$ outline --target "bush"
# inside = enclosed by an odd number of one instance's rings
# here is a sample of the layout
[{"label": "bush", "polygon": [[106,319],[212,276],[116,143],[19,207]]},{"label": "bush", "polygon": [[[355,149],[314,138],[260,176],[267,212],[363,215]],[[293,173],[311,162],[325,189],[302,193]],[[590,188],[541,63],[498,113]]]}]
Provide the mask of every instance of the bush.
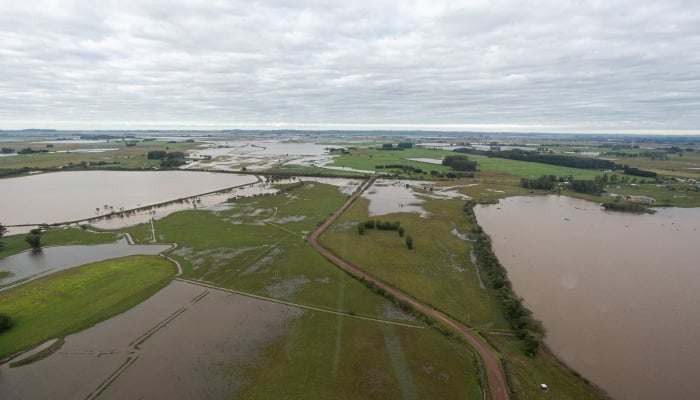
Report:
[{"label": "bush", "polygon": [[408,249],[411,250],[413,249],[413,240],[411,236],[409,235],[408,237],[407,235],[405,241]]},{"label": "bush", "polygon": [[30,233],[25,237],[25,241],[34,249],[39,249],[41,246],[41,236],[38,234]]},{"label": "bush", "polygon": [[12,327],[13,323],[13,322],[10,317],[6,314],[4,314],[0,313],[0,333],[10,329]]}]

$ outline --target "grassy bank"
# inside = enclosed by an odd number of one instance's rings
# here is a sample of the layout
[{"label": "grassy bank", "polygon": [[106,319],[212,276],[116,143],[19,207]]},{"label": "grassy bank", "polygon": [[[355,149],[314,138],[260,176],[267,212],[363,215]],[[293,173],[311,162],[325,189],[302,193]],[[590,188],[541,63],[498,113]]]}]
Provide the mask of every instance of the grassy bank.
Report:
[{"label": "grassy bank", "polygon": [[0,335],[0,358],[39,344],[51,338],[60,337],[82,330],[134,306],[152,295],[169,282],[174,277],[175,265],[159,256],[132,256],[90,264],[57,273],[5,291],[0,292],[0,312],[8,314],[14,322],[14,327]]},{"label": "grassy bank", "polygon": [[[113,232],[95,233],[77,228],[69,228],[65,229],[58,229],[46,231],[41,234],[41,240],[42,246],[73,245],[87,245],[112,243],[116,241],[119,235]],[[26,234],[19,234],[0,238],[0,242],[5,243],[0,248],[0,258],[19,253],[30,248],[29,244],[25,240]]]}]

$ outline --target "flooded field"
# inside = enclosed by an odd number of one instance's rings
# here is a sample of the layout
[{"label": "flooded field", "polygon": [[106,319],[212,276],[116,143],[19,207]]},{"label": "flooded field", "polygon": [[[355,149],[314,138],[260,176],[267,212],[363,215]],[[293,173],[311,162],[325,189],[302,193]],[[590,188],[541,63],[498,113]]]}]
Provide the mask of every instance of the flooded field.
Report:
[{"label": "flooded field", "polygon": [[508,198],[495,205],[477,207],[475,211],[479,222],[492,238],[496,254],[507,269],[515,290],[544,325],[547,332],[546,343],[560,358],[607,391],[616,399],[700,399],[700,388],[696,379],[700,364],[700,316],[698,312],[700,276],[700,209],[661,209],[655,215],[637,215],[607,212],[594,203],[562,196]]},{"label": "flooded field", "polygon": [[259,353],[264,346],[287,332],[291,323],[303,313],[300,309],[183,282],[175,281],[146,301],[126,312],[79,333],[67,337],[66,342],[59,351],[41,361],[21,367],[10,368],[6,365],[0,366],[0,399],[51,398],[137,398],[160,399],[182,398],[213,399],[232,397],[246,384],[244,369],[262,363]]},{"label": "flooded field", "polygon": [[[426,198],[436,198],[440,199],[459,198],[468,199],[469,197],[458,192],[459,186],[445,187],[436,185],[432,182],[426,181],[404,181],[396,180],[378,179],[373,186],[363,193],[362,196],[370,201],[369,208],[369,216],[376,216],[402,212],[417,213],[424,217],[428,217],[429,213],[421,206]],[[422,193],[415,189],[423,189]]]},{"label": "flooded field", "polygon": [[[47,173],[15,178],[8,178],[0,180],[0,189],[5,195],[0,197],[0,221],[5,225],[56,223],[84,219],[190,196],[257,182],[256,176],[217,173],[174,171],[125,172],[117,171],[80,171],[70,172]],[[10,228],[10,233],[19,233]]]},{"label": "flooded field", "polygon": [[171,245],[129,245],[126,239],[122,239],[115,243],[95,245],[82,245],[47,247],[38,252],[30,250],[0,259],[0,272],[9,272],[10,276],[0,279],[0,290],[19,283],[35,279],[48,274],[86,264],[104,260],[132,255],[156,255],[168,249]]}]

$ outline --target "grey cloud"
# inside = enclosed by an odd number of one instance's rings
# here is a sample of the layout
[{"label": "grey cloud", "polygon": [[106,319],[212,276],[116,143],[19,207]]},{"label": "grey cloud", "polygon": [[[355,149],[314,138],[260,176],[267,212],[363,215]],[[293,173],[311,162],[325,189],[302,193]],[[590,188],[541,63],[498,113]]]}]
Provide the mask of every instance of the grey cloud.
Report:
[{"label": "grey cloud", "polygon": [[335,124],[400,125],[501,125],[574,130],[599,129],[700,129],[700,69],[700,6],[692,1],[636,1],[592,2],[502,1],[422,2],[369,1],[365,2],[107,1],[25,2],[0,1],[0,128],[42,126],[51,121],[104,124],[113,121],[148,126],[159,122],[214,123],[234,128],[239,124],[269,124],[275,122],[318,126]]}]

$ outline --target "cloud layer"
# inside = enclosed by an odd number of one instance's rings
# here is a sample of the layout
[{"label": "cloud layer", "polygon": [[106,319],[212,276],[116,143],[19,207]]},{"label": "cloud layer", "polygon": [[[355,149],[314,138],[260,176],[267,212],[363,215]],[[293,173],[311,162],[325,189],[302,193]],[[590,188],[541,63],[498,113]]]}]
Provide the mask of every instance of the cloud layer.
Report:
[{"label": "cloud layer", "polygon": [[364,2],[288,1],[249,2],[245,1],[4,1],[0,3],[0,128],[43,127],[149,128],[154,127],[335,127],[482,127],[503,130],[578,131],[595,130],[700,130],[700,4],[696,1],[508,1],[368,1]]}]

